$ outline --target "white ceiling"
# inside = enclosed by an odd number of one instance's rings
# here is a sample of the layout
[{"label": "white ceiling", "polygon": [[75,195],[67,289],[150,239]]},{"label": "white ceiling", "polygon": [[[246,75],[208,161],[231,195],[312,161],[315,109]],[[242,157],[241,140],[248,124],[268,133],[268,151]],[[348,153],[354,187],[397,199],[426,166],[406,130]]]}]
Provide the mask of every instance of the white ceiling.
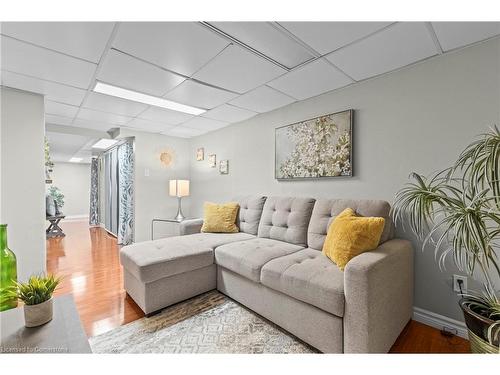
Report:
[{"label": "white ceiling", "polygon": [[[2,22],[1,27],[1,81],[3,85],[44,94],[46,99],[46,123],[104,131],[121,126],[179,137],[193,137],[280,107],[330,91],[500,34],[500,22],[438,22],[434,23],[382,22],[128,22],[121,23],[91,22],[26,22],[16,23]],[[92,92],[96,80],[208,110],[198,117]]]},{"label": "white ceiling", "polygon": [[54,162],[68,162],[73,157],[77,157],[82,158],[82,162],[89,163],[92,153],[91,146],[99,140],[88,136],[60,133],[51,131],[47,131],[46,136],[50,146],[50,150],[51,160]]}]

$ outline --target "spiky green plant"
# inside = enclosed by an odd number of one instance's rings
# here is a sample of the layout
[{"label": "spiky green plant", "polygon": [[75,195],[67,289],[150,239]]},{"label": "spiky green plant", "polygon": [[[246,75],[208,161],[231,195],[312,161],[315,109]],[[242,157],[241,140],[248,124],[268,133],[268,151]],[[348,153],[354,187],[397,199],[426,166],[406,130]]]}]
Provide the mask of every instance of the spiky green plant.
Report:
[{"label": "spiky green plant", "polygon": [[498,257],[500,234],[500,132],[496,126],[469,145],[460,155],[456,163],[451,167],[428,177],[414,173],[409,176],[413,181],[408,183],[397,193],[392,213],[395,221],[404,227],[408,225],[410,229],[423,242],[422,249],[428,244],[433,244],[440,268],[443,268],[446,257],[451,256],[459,269],[472,277],[479,273],[484,282],[484,292],[467,295],[473,308],[480,310],[481,314],[495,321],[490,327],[488,337],[490,344],[500,333],[500,294],[492,279],[493,274],[500,276],[500,269]]},{"label": "spiky green plant", "polygon": [[10,296],[14,296],[23,301],[27,305],[34,305],[42,303],[49,300],[60,282],[60,278],[56,277],[53,275],[35,275],[30,277],[28,281],[24,283],[18,282],[7,292]]}]

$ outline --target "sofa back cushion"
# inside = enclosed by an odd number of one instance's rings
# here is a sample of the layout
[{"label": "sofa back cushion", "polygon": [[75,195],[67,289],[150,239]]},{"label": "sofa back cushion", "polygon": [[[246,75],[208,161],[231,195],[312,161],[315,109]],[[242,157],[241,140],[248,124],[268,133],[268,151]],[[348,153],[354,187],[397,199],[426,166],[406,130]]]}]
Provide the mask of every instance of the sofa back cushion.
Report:
[{"label": "sofa back cushion", "polygon": [[258,236],[271,239],[283,241],[297,245],[306,246],[307,242],[307,231],[315,200],[311,198],[285,197],[268,197],[265,203],[258,231]]},{"label": "sofa back cushion", "polygon": [[347,208],[352,208],[358,216],[384,217],[385,221],[385,225],[380,240],[379,245],[393,237],[393,226],[390,214],[390,206],[388,202],[381,200],[359,200],[337,199],[318,199],[315,203],[308,229],[308,247],[321,251],[326,237],[329,226],[336,216]]},{"label": "sofa back cushion", "polygon": [[247,234],[257,235],[259,224],[261,218],[264,205],[266,198],[265,196],[241,196],[233,199],[234,201],[238,202],[240,206],[239,213],[236,220],[236,225],[240,228],[240,232],[249,233]]}]

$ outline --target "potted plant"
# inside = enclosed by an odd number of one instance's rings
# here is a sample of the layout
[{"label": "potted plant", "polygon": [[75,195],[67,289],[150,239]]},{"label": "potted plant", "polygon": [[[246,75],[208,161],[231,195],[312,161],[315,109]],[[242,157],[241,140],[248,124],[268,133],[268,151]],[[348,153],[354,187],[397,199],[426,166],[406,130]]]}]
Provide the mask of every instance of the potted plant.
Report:
[{"label": "potted plant", "polygon": [[58,215],[62,214],[62,208],[64,205],[64,196],[58,187],[52,185],[49,189],[49,196],[53,198],[55,205],[55,214]]},{"label": "potted plant", "polygon": [[495,285],[495,276],[500,280],[500,262],[498,258],[500,242],[500,132],[496,126],[489,132],[482,135],[479,139],[467,146],[453,166],[427,177],[414,173],[409,176],[413,181],[408,183],[396,195],[393,211],[394,221],[404,227],[408,225],[411,231],[423,241],[422,248],[431,243],[435,249],[440,268],[444,267],[444,261],[447,256],[452,256],[457,268],[483,283],[484,291],[463,294],[459,304],[464,314],[473,353],[499,353],[500,319],[500,285]]},{"label": "potted plant", "polygon": [[48,322],[53,318],[53,304],[52,295],[61,280],[53,275],[48,275],[46,276],[31,276],[26,283],[21,283],[17,282],[11,289],[9,293],[24,302],[25,327],[34,327],[39,326]]}]

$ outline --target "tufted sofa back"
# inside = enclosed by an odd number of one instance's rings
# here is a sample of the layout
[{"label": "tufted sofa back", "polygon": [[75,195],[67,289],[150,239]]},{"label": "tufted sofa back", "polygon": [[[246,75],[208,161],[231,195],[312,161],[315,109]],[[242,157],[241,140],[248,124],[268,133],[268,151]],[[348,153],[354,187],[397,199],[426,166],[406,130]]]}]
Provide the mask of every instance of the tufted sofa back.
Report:
[{"label": "tufted sofa back", "polygon": [[307,242],[307,230],[309,223],[315,200],[311,198],[285,197],[268,197],[264,205],[263,211],[258,230],[258,236],[261,237],[284,241],[293,244],[306,246]]},{"label": "tufted sofa back", "polygon": [[238,202],[240,206],[239,212],[237,218],[236,224],[240,228],[240,232],[243,232],[254,235],[257,235],[259,224],[261,218],[264,205],[266,198],[265,196],[241,196],[233,199],[233,201]]},{"label": "tufted sofa back", "polygon": [[393,225],[390,216],[390,206],[388,202],[380,200],[358,200],[336,199],[319,199],[315,203],[308,229],[308,247],[318,250],[322,250],[329,225],[337,215],[347,208],[352,208],[358,214],[364,216],[372,216],[383,217],[385,220],[385,225],[379,245],[393,237]]}]

